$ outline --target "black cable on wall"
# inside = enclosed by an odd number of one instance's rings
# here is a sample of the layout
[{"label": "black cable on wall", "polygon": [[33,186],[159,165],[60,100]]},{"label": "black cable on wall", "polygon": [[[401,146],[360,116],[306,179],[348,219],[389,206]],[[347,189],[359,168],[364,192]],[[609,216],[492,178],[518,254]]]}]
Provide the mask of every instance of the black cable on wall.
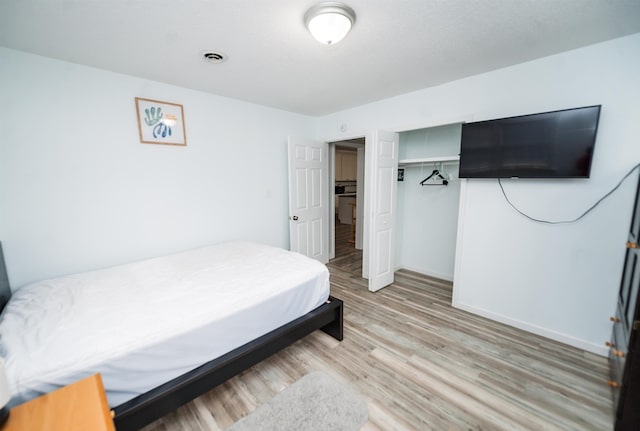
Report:
[{"label": "black cable on wall", "polygon": [[589,208],[576,218],[569,220],[553,221],[540,219],[530,216],[519,209],[510,201],[504,189],[500,179],[498,179],[498,183],[505,199],[514,210],[531,221],[547,224],[568,224],[576,222],[581,219],[595,208],[621,186],[625,179],[629,177],[640,165],[638,162],[630,171],[626,173],[616,185],[608,192],[599,199]]}]

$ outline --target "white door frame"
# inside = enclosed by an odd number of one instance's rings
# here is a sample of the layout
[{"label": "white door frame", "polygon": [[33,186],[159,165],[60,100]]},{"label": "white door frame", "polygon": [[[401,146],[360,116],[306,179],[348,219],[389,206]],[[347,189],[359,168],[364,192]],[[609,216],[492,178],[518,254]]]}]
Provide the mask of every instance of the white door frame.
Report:
[{"label": "white door frame", "polygon": [[[370,183],[377,178],[371,170],[373,166],[378,166],[376,156],[371,151],[377,148],[375,144],[380,134],[384,135],[395,134],[394,155],[396,164],[392,169],[397,170],[398,137],[396,132],[384,132],[375,130],[361,135],[345,137],[338,140],[328,141],[330,148],[330,173],[329,180],[331,187],[335,182],[335,146],[347,141],[357,139],[364,139],[364,145],[360,145],[358,153],[357,216],[356,247],[362,248],[362,277],[368,280],[371,263],[370,256],[371,235],[375,233],[371,228],[370,222],[372,215],[374,196],[374,187]],[[395,189],[396,185],[394,182],[392,195],[391,210],[392,218],[387,220],[391,225],[389,230],[392,234],[390,248],[385,255],[391,260],[391,274],[390,278],[379,273],[369,282],[369,289],[373,291],[390,284],[393,280],[395,252]],[[335,190],[332,186],[329,194],[331,202],[328,206],[330,210],[330,248],[329,252],[330,258],[335,258],[335,224],[334,220],[335,202]],[[367,150],[368,146],[372,150]]]},{"label": "white door frame", "polygon": [[335,165],[336,159],[336,145],[346,146],[345,141],[360,139],[364,139],[364,144],[354,144],[353,146],[357,149],[358,157],[356,200],[356,234],[355,249],[363,249],[364,227],[363,229],[365,193],[364,185],[365,175],[365,162],[364,158],[365,154],[366,143],[368,135],[364,134],[347,137],[337,140],[324,140],[329,146],[329,197],[329,259],[335,259],[335,195],[336,169]]}]

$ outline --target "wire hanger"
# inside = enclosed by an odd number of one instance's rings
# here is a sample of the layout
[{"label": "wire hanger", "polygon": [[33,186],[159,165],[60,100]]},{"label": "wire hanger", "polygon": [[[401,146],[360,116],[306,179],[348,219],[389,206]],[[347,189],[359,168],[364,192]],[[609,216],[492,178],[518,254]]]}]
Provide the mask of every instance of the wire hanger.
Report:
[{"label": "wire hanger", "polygon": [[[443,173],[441,165],[439,169],[434,169],[432,173],[426,178],[420,182],[420,186],[436,185],[441,186],[448,186],[448,181],[446,177],[441,174]],[[433,179],[434,181],[443,180],[440,182],[428,182]]]}]

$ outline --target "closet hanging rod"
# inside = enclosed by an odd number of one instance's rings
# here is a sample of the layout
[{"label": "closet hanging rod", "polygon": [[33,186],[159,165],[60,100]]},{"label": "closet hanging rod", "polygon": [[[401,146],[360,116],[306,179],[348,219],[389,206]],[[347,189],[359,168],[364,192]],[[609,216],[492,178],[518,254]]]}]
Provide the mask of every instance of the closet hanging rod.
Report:
[{"label": "closet hanging rod", "polygon": [[449,163],[458,162],[460,158],[458,154],[453,156],[443,156],[422,158],[406,159],[402,159],[398,161],[398,165],[405,165],[403,166],[414,164],[418,164],[441,163]]}]

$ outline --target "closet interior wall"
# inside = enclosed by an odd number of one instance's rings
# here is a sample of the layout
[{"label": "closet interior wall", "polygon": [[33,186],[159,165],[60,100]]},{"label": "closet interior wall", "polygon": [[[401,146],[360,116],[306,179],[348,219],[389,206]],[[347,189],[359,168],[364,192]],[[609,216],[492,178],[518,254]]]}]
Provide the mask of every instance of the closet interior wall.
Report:
[{"label": "closet interior wall", "polygon": [[[397,268],[403,268],[447,280],[453,280],[460,191],[457,162],[446,162],[441,166],[449,179],[447,186],[421,186],[420,182],[430,175],[440,165],[432,163],[400,165],[399,169],[404,169],[404,181],[398,181],[396,262]],[[460,151],[461,123],[404,132],[400,132],[399,160],[458,155]]]}]

